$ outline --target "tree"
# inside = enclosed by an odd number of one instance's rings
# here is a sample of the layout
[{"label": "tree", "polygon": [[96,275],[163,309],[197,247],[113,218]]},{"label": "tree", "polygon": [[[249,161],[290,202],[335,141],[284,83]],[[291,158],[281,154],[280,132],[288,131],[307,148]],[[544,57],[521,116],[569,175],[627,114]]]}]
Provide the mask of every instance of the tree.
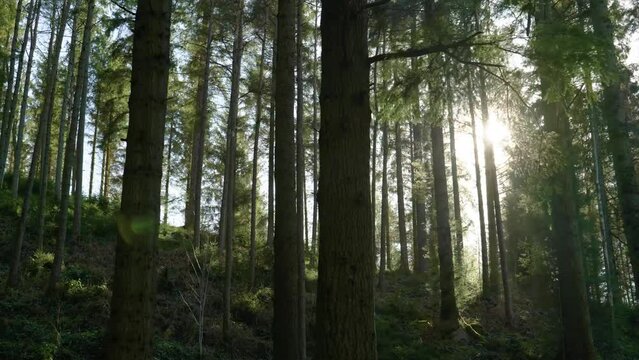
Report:
[{"label": "tree", "polygon": [[404,194],[402,158],[402,143],[401,124],[398,120],[395,125],[395,142],[396,164],[397,195],[398,209],[398,219],[400,248],[400,266],[399,270],[403,272],[409,272],[408,257],[408,253],[406,227],[405,215]]},{"label": "tree", "polygon": [[56,37],[52,32],[51,39],[56,38],[55,42],[51,40],[50,45],[52,45],[46,73],[44,96],[44,101],[39,115],[37,132],[32,154],[30,168],[27,181],[26,190],[23,196],[23,201],[17,235],[13,243],[13,251],[7,287],[16,287],[19,281],[22,247],[25,235],[31,202],[31,195],[35,179],[37,167],[42,154],[43,149],[49,151],[43,144],[47,139],[47,131],[50,127],[51,116],[54,98],[54,91],[56,84],[59,55],[62,44],[62,40],[70,6],[70,0],[66,0],[62,8],[59,21],[59,26]]},{"label": "tree", "polygon": [[257,210],[257,182],[258,166],[260,127],[262,120],[262,109],[264,85],[264,74],[266,50],[267,24],[268,18],[268,6],[266,3],[263,25],[263,29],[260,40],[261,42],[260,58],[258,68],[258,85],[256,91],[256,108],[253,145],[252,175],[251,188],[251,223],[249,264],[250,272],[249,278],[251,288],[255,287],[256,247],[256,232]]},{"label": "tree", "polygon": [[453,104],[454,98],[451,85],[450,75],[446,75],[447,109],[447,117],[449,129],[451,170],[453,197],[454,219],[455,245],[454,255],[457,266],[462,267],[463,257],[463,227],[461,213],[460,195],[456,154],[455,135],[455,117],[453,111]]},{"label": "tree", "polygon": [[243,40],[243,29],[244,1],[242,0],[236,6],[235,31],[233,46],[231,78],[231,89],[227,129],[227,144],[224,182],[226,191],[222,206],[222,212],[223,226],[220,230],[220,241],[224,243],[225,265],[224,302],[223,327],[223,336],[226,342],[230,344],[230,329],[231,289],[233,258],[233,245],[235,230],[235,194],[236,172],[237,132],[237,120],[238,116],[241,66],[244,45]]},{"label": "tree", "polygon": [[297,220],[301,209],[296,209],[296,162],[294,116],[295,86],[295,76],[294,72],[296,51],[295,42],[296,0],[278,0],[278,12],[275,69],[275,157],[274,161],[275,191],[274,266],[274,284],[273,357],[279,359],[298,359],[300,355],[301,337],[299,330],[300,318],[299,307],[300,286],[300,270],[299,258],[301,242],[299,240]]},{"label": "tree", "polygon": [[557,153],[556,165],[550,170],[549,181],[551,188],[552,240],[556,250],[559,278],[561,315],[563,330],[563,341],[561,355],[564,359],[596,359],[590,327],[590,318],[585,286],[583,265],[577,227],[576,180],[574,168],[574,152],[572,143],[570,121],[562,101],[563,92],[558,94],[556,89],[562,87],[561,81],[565,81],[561,72],[566,70],[560,67],[549,66],[548,47],[554,48],[558,55],[567,49],[559,49],[560,45],[553,42],[552,37],[555,28],[554,24],[560,20],[555,12],[561,9],[551,9],[550,2],[546,1],[536,14],[537,25],[535,31],[536,42],[533,47],[536,52],[537,70],[541,85],[542,95],[542,109],[545,129],[553,135],[552,145]]},{"label": "tree", "polygon": [[[639,178],[635,169],[635,163],[631,154],[630,138],[627,124],[628,120],[628,87],[629,77],[617,58],[617,51],[615,47],[614,27],[609,13],[607,0],[590,0],[590,16],[595,34],[599,36],[601,40],[602,61],[601,68],[606,70],[602,73],[603,97],[601,104],[602,114],[607,124],[609,137],[608,146],[612,157],[616,183],[619,197],[625,237],[628,242],[629,255],[633,273],[634,282],[639,285],[639,200],[636,195],[639,190]],[[639,298],[639,286],[635,284],[635,297]]]},{"label": "tree", "polygon": [[448,194],[444,148],[442,121],[438,113],[442,100],[438,99],[437,90],[434,90],[431,100],[431,111],[434,115],[431,131],[433,178],[434,194],[434,200],[436,212],[436,227],[438,243],[439,274],[440,290],[440,331],[444,334],[451,333],[459,328],[459,317],[455,294],[453,258],[449,214]]},{"label": "tree", "polygon": [[[64,167],[62,177],[62,189],[58,219],[58,233],[54,261],[48,287],[49,291],[54,290],[60,277],[64,255],[67,232],[67,223],[69,199],[69,188],[71,184],[71,175],[72,167],[75,166],[76,174],[82,174],[78,170],[78,160],[82,149],[76,145],[76,134],[85,129],[81,124],[85,115],[88,89],[88,73],[91,39],[95,0],[90,0],[87,9],[87,20],[84,27],[77,81],[75,88],[71,122],[65,152]],[[82,202],[76,200],[74,212],[73,240],[77,241],[76,217],[80,216],[78,212]],[[76,175],[76,180],[81,193],[81,175]],[[82,195],[75,192],[76,198]],[[78,146],[80,137],[78,134],[77,140]]]},{"label": "tree", "polygon": [[160,212],[162,161],[170,55],[169,45],[171,17],[171,0],[139,0],[135,18],[130,102],[130,117],[127,139],[126,159],[123,178],[121,209],[118,218],[118,236],[116,248],[116,261],[110,319],[107,332],[106,358],[116,360],[151,359],[151,343],[153,335],[152,319],[155,287],[155,263]]},{"label": "tree", "polygon": [[323,0],[321,20],[322,40],[321,127],[320,136],[319,221],[321,225],[317,301],[316,353],[314,358],[320,360],[373,360],[377,358],[375,340],[374,317],[374,258],[371,234],[370,171],[370,143],[369,70],[367,38],[368,20],[366,1],[358,0],[345,2],[338,0]]}]

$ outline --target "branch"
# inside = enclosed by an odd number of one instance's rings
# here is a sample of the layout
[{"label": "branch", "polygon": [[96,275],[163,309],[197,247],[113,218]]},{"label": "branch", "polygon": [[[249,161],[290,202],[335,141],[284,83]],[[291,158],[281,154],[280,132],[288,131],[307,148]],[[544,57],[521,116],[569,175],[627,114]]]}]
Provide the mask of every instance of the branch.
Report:
[{"label": "branch", "polygon": [[377,7],[390,3],[390,0],[377,0],[366,4],[364,8],[365,9],[370,9],[376,7]]},{"label": "branch", "polygon": [[135,17],[135,13],[124,6],[120,4],[114,0],[110,0],[111,3],[125,12]]},{"label": "branch", "polygon": [[447,44],[443,44],[441,43],[422,48],[412,48],[389,53],[380,54],[368,58],[370,64],[380,61],[403,58],[417,57],[434,53],[443,52],[447,50],[466,46],[483,45],[490,45],[494,43],[472,43],[469,41],[483,33],[478,31],[460,40]]},{"label": "branch", "polygon": [[477,61],[465,60],[459,57],[453,53],[445,49],[444,53],[458,62],[463,64],[477,66],[484,66],[501,68],[505,66],[501,64],[489,63],[479,62]]}]

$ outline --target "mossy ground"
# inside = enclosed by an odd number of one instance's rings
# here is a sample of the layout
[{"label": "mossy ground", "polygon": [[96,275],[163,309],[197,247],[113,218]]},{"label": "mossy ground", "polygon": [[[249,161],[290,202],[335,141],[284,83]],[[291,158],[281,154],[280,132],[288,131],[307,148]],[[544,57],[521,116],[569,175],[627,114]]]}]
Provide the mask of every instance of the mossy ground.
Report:
[{"label": "mossy ground", "polygon": [[[104,330],[108,319],[114,250],[115,228],[108,209],[98,204],[87,204],[84,236],[80,243],[70,244],[59,291],[54,296],[45,296],[44,290],[52,260],[53,239],[47,239],[44,252],[35,252],[31,237],[27,239],[21,287],[16,290],[0,290],[0,359],[100,359],[103,351]],[[500,305],[480,299],[470,291],[460,292],[459,299],[462,325],[470,336],[455,339],[444,338],[437,332],[438,298],[437,284],[422,276],[391,273],[386,276],[386,286],[376,294],[376,326],[379,360],[470,359],[556,359],[559,339],[559,312],[515,297],[516,325],[511,328],[505,327]],[[237,264],[234,284],[232,311],[233,323],[230,347],[221,338],[223,270],[213,257],[204,322],[204,359],[271,359],[272,290],[264,285],[250,291],[246,283],[247,273],[244,264]],[[154,359],[199,359],[198,327],[191,312],[195,303],[190,294],[194,274],[187,255],[190,248],[187,233],[181,228],[162,227],[158,265],[157,309],[154,321],[155,329]],[[594,337],[602,359],[639,359],[639,310],[620,308],[616,316],[617,329],[614,347],[609,325],[610,317],[606,307],[592,304]],[[309,355],[313,353],[312,330],[314,320],[316,273],[309,269],[307,284]],[[0,237],[0,279],[6,279],[12,231],[6,230]],[[258,284],[269,284],[270,275],[267,268],[258,270]],[[1,220],[6,226],[16,220],[13,214],[5,212]]]}]

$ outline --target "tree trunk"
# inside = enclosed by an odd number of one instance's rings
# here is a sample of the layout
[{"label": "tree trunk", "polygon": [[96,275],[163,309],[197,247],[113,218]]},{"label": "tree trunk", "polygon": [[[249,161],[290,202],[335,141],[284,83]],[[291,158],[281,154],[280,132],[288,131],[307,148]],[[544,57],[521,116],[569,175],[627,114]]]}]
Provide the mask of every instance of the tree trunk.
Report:
[{"label": "tree trunk", "polygon": [[387,267],[386,263],[388,262],[386,249],[388,234],[389,236],[389,214],[388,191],[388,145],[388,125],[385,121],[382,127],[382,189],[380,231],[380,263],[377,286],[381,289],[384,287],[384,276]]},{"label": "tree trunk", "polygon": [[590,14],[595,34],[601,37],[604,54],[604,66],[606,73],[603,77],[603,100],[601,106],[603,116],[607,124],[609,136],[608,146],[612,157],[625,237],[628,243],[629,255],[635,286],[635,297],[639,299],[639,179],[635,170],[635,164],[631,150],[628,121],[630,117],[628,107],[628,90],[629,76],[618,60],[615,45],[614,28],[610,16],[606,0],[590,0]]},{"label": "tree trunk", "polygon": [[[581,250],[578,235],[578,217],[574,152],[569,117],[560,95],[550,96],[549,91],[562,77],[556,73],[561,70],[547,64],[543,57],[537,57],[537,72],[540,79],[541,95],[544,100],[542,107],[545,129],[553,135],[553,148],[558,154],[556,161],[548,176],[551,192],[552,241],[556,252],[558,270],[560,303],[563,332],[563,345],[561,357],[567,360],[579,359],[587,360],[596,358],[591,334],[589,308],[587,301]],[[553,10],[549,0],[545,0],[536,17],[536,34],[540,45],[554,40],[547,29],[553,26],[553,21],[563,21],[554,18]]]},{"label": "tree trunk", "polygon": [[459,189],[458,175],[456,154],[455,133],[455,119],[453,111],[453,105],[454,97],[449,76],[446,77],[447,105],[447,110],[449,130],[450,148],[451,170],[453,194],[454,220],[455,244],[454,258],[457,266],[463,270],[463,227],[461,215],[461,209]]},{"label": "tree trunk", "polygon": [[82,71],[84,71],[82,89],[82,94],[78,124],[78,132],[76,154],[76,164],[74,169],[75,179],[75,198],[72,234],[72,240],[77,243],[80,239],[81,235],[82,204],[83,196],[83,180],[84,148],[86,113],[88,90],[88,77],[89,61],[91,49],[91,39],[93,23],[95,0],[89,0],[87,12],[87,17],[83,37],[83,48],[81,52],[81,63],[83,60],[87,64],[81,64]]},{"label": "tree trunk", "polygon": [[[413,251],[413,258],[414,262],[413,269],[415,273],[425,273],[427,270],[427,265],[425,257],[425,250],[427,237],[426,230],[426,211],[425,206],[426,190],[426,184],[424,162],[422,125],[416,121],[412,126],[413,132],[414,152],[413,169],[415,176],[412,193],[414,200],[415,207],[413,211],[415,219],[415,243]],[[413,112],[416,117],[419,113],[418,104],[416,104]]]},{"label": "tree trunk", "polygon": [[438,243],[438,247],[440,290],[440,312],[439,323],[440,331],[444,334],[449,334],[458,329],[459,325],[458,319],[459,317],[455,294],[454,273],[449,215],[448,192],[444,149],[443,132],[441,125],[438,123],[442,120],[435,117],[431,130],[433,172],[434,190],[434,200],[436,212],[436,227]]},{"label": "tree trunk", "polygon": [[[9,150],[9,141],[12,137],[14,133],[16,124],[15,123],[15,114],[20,93],[20,87],[25,56],[30,33],[34,18],[35,15],[36,5],[34,0],[30,0],[28,13],[27,14],[27,20],[20,49],[18,61],[18,68],[15,77],[14,87],[10,97],[10,101],[8,117],[8,125],[10,128],[8,133],[7,148]],[[7,99],[9,99],[9,87],[7,87]],[[2,186],[4,186],[4,178],[2,178]],[[8,164],[3,165],[8,167]]]},{"label": "tree trunk", "polygon": [[395,142],[396,164],[397,195],[398,209],[398,220],[400,249],[400,266],[399,270],[406,273],[409,272],[408,257],[407,236],[405,214],[404,193],[403,174],[402,143],[401,125],[399,121],[395,123]]},{"label": "tree trunk", "polygon": [[74,85],[76,44],[77,40],[77,29],[79,10],[77,5],[81,2],[76,1],[76,5],[73,11],[74,13],[72,27],[72,35],[69,46],[67,72],[64,85],[62,103],[58,131],[57,151],[56,160],[56,173],[54,186],[55,194],[55,200],[59,203],[61,199],[61,181],[63,164],[64,144],[64,138],[66,126],[66,122],[69,100],[72,94],[71,91]]},{"label": "tree trunk", "polygon": [[317,92],[319,84],[319,76],[317,67],[318,61],[318,29],[319,7],[319,0],[315,0],[314,32],[313,33],[314,38],[313,53],[313,79],[312,83],[313,91],[313,123],[312,127],[313,135],[313,168],[312,172],[313,180],[313,212],[311,240],[310,263],[310,268],[316,268],[317,249],[318,225],[317,221],[318,219],[318,157],[319,154],[318,141],[319,126],[318,119],[318,105]]},{"label": "tree trunk", "polygon": [[[204,6],[204,17],[206,20],[207,33],[204,57],[203,71],[198,89],[197,108],[197,120],[194,129],[191,170],[191,183],[189,197],[192,201],[193,245],[197,248],[201,248],[201,207],[202,185],[205,140],[208,128],[208,104],[210,69],[212,39],[213,35],[212,14],[213,10],[211,1],[207,1],[209,6]],[[192,215],[187,213],[187,218]]]},{"label": "tree trunk", "polygon": [[319,202],[321,231],[317,301],[316,340],[316,360],[373,360],[377,359],[374,319],[374,260],[371,225],[370,178],[370,133],[371,119],[369,99],[369,71],[367,38],[368,26],[368,14],[365,0],[342,1],[338,0],[324,0],[322,4],[322,61],[320,159]]},{"label": "tree trunk", "polygon": [[481,70],[479,73],[479,86],[482,122],[484,130],[484,149],[487,202],[488,238],[489,281],[488,291],[485,295],[490,298],[495,298],[499,292],[499,265],[496,222],[495,215],[494,203],[491,199],[495,199],[494,187],[490,185],[495,182],[496,171],[492,171],[495,167],[495,163],[493,146],[486,133],[488,126],[489,118],[487,92],[485,81],[485,75]]},{"label": "tree trunk", "polygon": [[255,286],[256,246],[256,232],[257,210],[257,178],[258,168],[259,146],[260,129],[262,117],[262,108],[264,81],[264,61],[266,53],[266,41],[267,31],[268,11],[265,16],[261,41],[261,49],[258,76],[258,87],[256,95],[256,114],[254,130],[252,173],[251,200],[251,218],[250,241],[249,259],[250,277],[250,286],[252,290]]},{"label": "tree trunk", "polygon": [[107,332],[106,358],[110,360],[143,360],[152,358],[151,344],[153,336],[152,320],[154,311],[156,259],[161,197],[162,161],[167,102],[168,77],[170,64],[169,48],[171,0],[138,0],[134,33],[129,125],[127,136],[126,158],[123,179],[121,208],[118,217],[119,234],[116,247],[115,271],[111,304],[111,315]]},{"label": "tree trunk", "polygon": [[15,144],[14,153],[13,174],[11,191],[13,199],[17,199],[18,195],[20,175],[21,174],[22,150],[27,107],[29,90],[31,82],[31,75],[34,55],[37,43],[37,38],[40,15],[41,0],[38,0],[35,11],[35,21],[31,30],[31,40],[23,89],[17,131],[17,139]]},{"label": "tree trunk", "polygon": [[[81,156],[80,152],[82,148],[78,147],[76,152],[76,131],[83,131],[85,127],[81,126],[86,109],[86,102],[88,87],[88,74],[91,38],[95,0],[90,0],[88,4],[87,13],[87,19],[83,33],[83,40],[79,63],[77,81],[75,87],[71,121],[69,133],[65,150],[65,157],[62,181],[62,189],[58,222],[58,237],[56,243],[55,255],[50,278],[48,290],[50,291],[54,290],[59,279],[63,262],[65,245],[67,234],[67,223],[69,199],[69,187],[71,183],[71,174],[72,168],[75,164],[75,177],[78,182],[78,187],[81,193],[81,169],[78,168],[77,161]],[[75,218],[81,204],[77,199],[78,195],[76,191],[76,202],[74,212],[73,240],[77,241]],[[80,137],[78,133],[77,140],[78,146]]]},{"label": "tree trunk", "polygon": [[92,141],[91,159],[90,170],[89,188],[88,195],[90,199],[92,197],[95,167],[95,156],[96,152],[97,134],[97,120],[99,116],[100,115],[96,114],[96,118],[94,121]]},{"label": "tree trunk", "polygon": [[297,222],[298,252],[297,256],[299,265],[298,270],[298,334],[299,338],[298,349],[298,360],[306,360],[306,349],[305,282],[305,239],[304,234],[306,217],[304,212],[305,206],[305,168],[304,125],[304,103],[303,78],[304,74],[303,63],[303,20],[304,0],[298,0],[297,3],[296,26],[297,24],[296,32],[297,36],[296,41],[296,91],[297,89],[296,104],[296,192]]},{"label": "tree trunk", "polygon": [[4,96],[1,126],[0,143],[0,188],[4,183],[4,179],[9,143],[11,137],[9,133],[11,129],[10,108],[14,94],[11,90],[13,87],[14,80],[18,83],[21,82],[19,78],[14,79],[17,54],[17,49],[20,26],[21,16],[23,8],[23,0],[18,0],[15,17],[13,33],[10,50],[9,69],[6,90]]},{"label": "tree trunk", "polygon": [[170,181],[172,173],[172,151],[173,153],[172,145],[175,131],[173,122],[171,122],[170,125],[168,145],[167,154],[167,162],[165,179],[164,190],[164,209],[163,224],[166,225],[168,224],[168,218],[170,197],[169,195],[170,185]]},{"label": "tree trunk", "polygon": [[244,1],[242,0],[237,5],[237,10],[235,26],[235,37],[233,47],[232,64],[231,87],[229,110],[228,127],[227,131],[230,136],[229,148],[227,150],[229,160],[226,165],[227,171],[228,189],[226,203],[225,226],[226,230],[224,236],[225,256],[224,310],[223,317],[223,337],[227,345],[231,343],[230,330],[231,287],[233,263],[233,251],[235,216],[235,195],[236,167],[237,135],[237,121],[239,106],[239,100],[241,65],[244,44],[243,43],[243,29]]},{"label": "tree trunk", "polygon": [[281,360],[298,359],[301,344],[299,303],[300,289],[299,255],[301,243],[298,235],[297,218],[300,214],[296,210],[295,157],[296,159],[294,117],[295,85],[295,57],[296,53],[295,40],[296,0],[278,0],[277,49],[275,73],[276,85],[275,104],[276,108],[275,129],[275,200],[277,205],[275,209],[274,266],[274,290],[273,357]]},{"label": "tree trunk", "polygon": [[473,73],[468,71],[468,77],[467,92],[469,111],[471,122],[473,141],[473,146],[477,195],[478,204],[480,235],[481,261],[482,289],[482,294],[485,296],[490,293],[489,286],[489,272],[488,253],[486,241],[485,221],[484,212],[484,202],[479,157],[475,111],[475,106],[474,93],[472,79]]}]

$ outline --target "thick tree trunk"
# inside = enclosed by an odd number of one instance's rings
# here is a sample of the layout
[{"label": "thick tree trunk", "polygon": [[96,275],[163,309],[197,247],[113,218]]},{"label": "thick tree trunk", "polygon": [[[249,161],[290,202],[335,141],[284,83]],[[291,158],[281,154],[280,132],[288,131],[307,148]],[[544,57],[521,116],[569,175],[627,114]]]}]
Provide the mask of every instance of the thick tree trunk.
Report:
[{"label": "thick tree trunk", "polygon": [[153,336],[152,320],[154,311],[156,260],[161,197],[162,161],[167,102],[168,77],[170,62],[170,26],[171,0],[138,0],[134,33],[129,125],[127,136],[126,158],[123,179],[121,208],[118,217],[119,234],[116,247],[115,271],[111,304],[111,315],[107,332],[106,358],[110,360],[144,360],[153,358],[151,344]]},{"label": "thick tree trunk", "polygon": [[31,40],[23,89],[18,123],[17,128],[17,139],[15,144],[12,183],[11,190],[13,199],[17,199],[18,195],[20,175],[21,175],[22,151],[25,124],[28,101],[29,90],[31,82],[31,75],[34,55],[37,43],[37,38],[40,16],[41,0],[38,0],[35,11],[35,20],[32,29],[28,30],[31,32]]},{"label": "thick tree trunk", "polygon": [[449,131],[450,147],[451,171],[453,195],[454,219],[455,246],[454,255],[456,265],[463,270],[463,230],[461,214],[461,210],[457,164],[456,153],[455,130],[455,119],[453,111],[453,104],[454,98],[449,76],[446,77],[447,105],[447,110]]},{"label": "thick tree trunk", "polygon": [[299,295],[299,254],[301,243],[298,235],[297,218],[300,214],[296,210],[295,175],[295,132],[294,121],[295,81],[295,61],[296,49],[295,44],[296,0],[279,0],[278,5],[277,40],[277,49],[275,75],[277,84],[275,98],[276,113],[275,124],[275,193],[276,197],[274,251],[274,284],[273,357],[282,360],[298,359],[301,340],[299,329]]},{"label": "thick tree trunk", "polygon": [[439,324],[440,330],[443,334],[447,334],[451,333],[459,328],[459,317],[455,294],[453,258],[449,217],[448,191],[446,173],[443,133],[442,127],[438,123],[443,119],[435,118],[434,123],[431,127],[432,156],[434,191],[434,200],[436,212],[436,226],[438,245],[440,296],[440,311]]},{"label": "thick tree trunk", "polygon": [[317,301],[316,360],[373,360],[377,359],[374,319],[374,257],[371,233],[370,172],[370,132],[371,119],[369,99],[369,71],[367,39],[368,17],[365,0],[342,1],[338,0],[324,0],[322,4],[322,82],[321,89],[322,125],[320,135],[320,166],[319,197],[321,233]]},{"label": "thick tree trunk", "polygon": [[225,182],[228,182],[225,215],[225,231],[223,240],[225,248],[225,276],[223,301],[224,305],[223,320],[223,337],[227,345],[230,344],[231,302],[231,288],[233,264],[233,251],[235,216],[235,195],[237,136],[237,122],[239,107],[239,99],[240,83],[241,65],[243,53],[243,29],[244,1],[240,0],[236,7],[235,32],[235,37],[233,47],[230,102],[227,133],[230,134],[227,148],[228,160],[226,164],[227,172]]},{"label": "thick tree trunk", "polygon": [[256,250],[256,233],[257,211],[257,178],[258,168],[259,146],[260,129],[262,118],[262,108],[264,81],[264,63],[266,52],[266,42],[267,30],[268,12],[265,16],[264,27],[261,40],[261,50],[258,74],[258,87],[256,95],[256,114],[254,130],[253,149],[252,172],[251,199],[250,242],[249,257],[250,279],[250,287],[254,288],[255,284]]},{"label": "thick tree trunk", "polygon": [[403,174],[402,140],[401,125],[399,121],[395,125],[395,142],[396,164],[397,195],[398,211],[398,223],[400,247],[400,266],[399,270],[402,272],[409,272],[408,255],[407,236],[405,214]]},{"label": "thick tree trunk", "polygon": [[303,22],[304,0],[297,0],[296,28],[296,89],[297,93],[296,100],[296,190],[297,222],[298,252],[297,256],[299,265],[298,270],[298,334],[299,338],[298,349],[298,360],[306,360],[306,350],[305,281],[305,225],[306,221],[305,206],[305,168],[304,125],[304,103],[303,78],[304,74],[303,63]]},{"label": "thick tree trunk", "polygon": [[484,213],[484,201],[480,167],[478,145],[475,109],[474,93],[472,79],[473,73],[468,70],[468,78],[467,93],[469,110],[472,130],[475,173],[479,217],[480,237],[481,261],[482,289],[482,293],[485,297],[490,293],[489,286],[489,272],[488,253],[486,241],[486,227]]},{"label": "thick tree trunk", "polygon": [[614,28],[610,17],[607,0],[590,0],[590,15],[595,33],[601,37],[604,54],[604,64],[606,72],[603,77],[603,91],[602,114],[607,124],[609,136],[608,146],[612,157],[623,222],[624,235],[628,243],[629,255],[635,286],[635,297],[639,299],[639,178],[635,169],[635,164],[631,150],[629,131],[628,88],[629,76],[617,58],[615,45]]},{"label": "thick tree trunk", "polygon": [[[551,192],[552,242],[556,250],[559,284],[559,292],[563,333],[563,345],[560,356],[567,360],[588,360],[596,358],[590,327],[589,305],[587,300],[581,249],[578,234],[578,216],[575,168],[575,151],[572,144],[572,135],[570,127],[570,120],[563,102],[559,96],[551,96],[548,90],[555,87],[562,77],[556,73],[561,70],[547,64],[542,56],[537,58],[537,70],[540,80],[542,98],[544,102],[542,107],[545,129],[553,135],[553,147],[557,152],[556,161],[548,176]],[[540,45],[554,41],[552,32],[547,29],[552,26],[553,21],[562,21],[554,18],[554,13],[549,0],[545,0],[536,17],[536,35]]]},{"label": "thick tree trunk", "polygon": [[[50,277],[48,291],[54,290],[59,279],[63,262],[67,232],[67,223],[69,199],[69,187],[71,183],[71,172],[74,165],[78,190],[81,194],[81,170],[78,166],[78,160],[81,156],[79,144],[80,137],[78,133],[76,145],[76,131],[83,131],[84,127],[82,125],[86,110],[86,106],[88,86],[88,74],[91,38],[95,0],[90,0],[87,9],[87,19],[83,33],[83,40],[78,71],[77,82],[75,87],[71,123],[66,145],[62,183],[62,189],[58,222],[58,234],[54,260]],[[82,202],[77,200],[78,194],[76,189],[76,200],[74,212],[74,220],[72,236],[72,240],[78,241],[79,231],[76,227],[76,217]]]}]

